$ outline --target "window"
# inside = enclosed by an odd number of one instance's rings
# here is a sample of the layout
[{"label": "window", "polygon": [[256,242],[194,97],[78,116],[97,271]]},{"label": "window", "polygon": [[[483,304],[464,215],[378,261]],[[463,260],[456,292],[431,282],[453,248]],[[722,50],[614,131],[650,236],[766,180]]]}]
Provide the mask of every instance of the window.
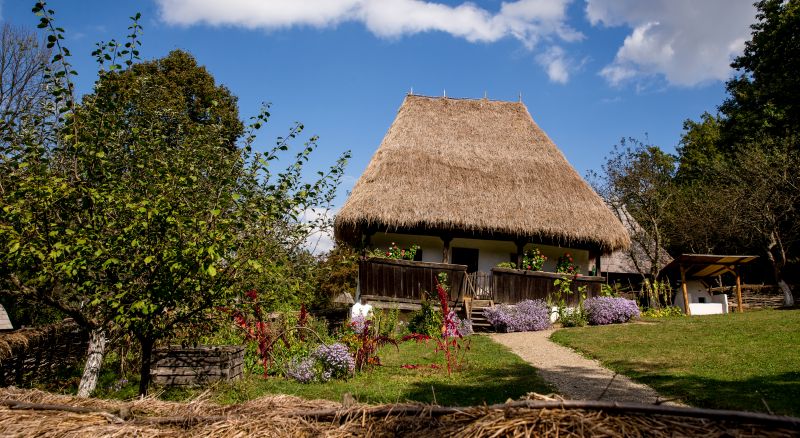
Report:
[{"label": "window", "polygon": [[706,303],[706,297],[698,297],[698,303]]}]

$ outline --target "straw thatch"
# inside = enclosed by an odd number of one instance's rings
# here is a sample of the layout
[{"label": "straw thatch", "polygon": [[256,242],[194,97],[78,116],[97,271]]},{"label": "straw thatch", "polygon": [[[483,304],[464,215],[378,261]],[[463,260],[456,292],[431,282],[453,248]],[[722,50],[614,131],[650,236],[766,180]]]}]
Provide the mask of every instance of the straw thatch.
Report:
[{"label": "straw thatch", "polygon": [[453,408],[416,404],[404,404],[373,406],[354,404],[347,406],[324,400],[311,401],[289,396],[266,397],[231,406],[221,406],[202,399],[186,403],[167,402],[152,398],[137,399],[129,402],[78,398],[49,394],[39,390],[0,389],[0,435],[20,437],[77,437],[92,436],[181,437],[186,436],[243,437],[312,436],[341,437],[359,436],[512,437],[548,436],[571,437],[594,436],[598,437],[751,436],[795,437],[800,419],[748,413],[645,405],[553,400],[525,400],[498,405],[458,408]]},{"label": "straw thatch", "polygon": [[336,218],[335,229],[338,237],[357,236],[365,226],[384,230],[406,230],[457,231],[488,235],[500,234],[568,246],[578,243],[608,252],[629,246],[628,234],[601,199],[571,166],[553,142],[534,122],[523,102],[441,98],[408,95],[377,151]]}]

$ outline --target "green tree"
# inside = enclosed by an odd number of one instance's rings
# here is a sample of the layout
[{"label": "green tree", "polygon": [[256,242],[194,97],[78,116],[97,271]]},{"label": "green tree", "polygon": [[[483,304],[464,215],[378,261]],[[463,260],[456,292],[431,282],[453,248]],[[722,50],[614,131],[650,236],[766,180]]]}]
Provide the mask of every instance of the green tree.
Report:
[{"label": "green tree", "polygon": [[655,279],[664,262],[664,255],[662,249],[667,243],[667,225],[675,196],[674,178],[676,170],[676,159],[656,146],[647,144],[636,139],[623,139],[605,160],[601,174],[590,172],[589,177],[595,189],[617,215],[621,222],[628,228],[633,244],[628,255],[643,278]]},{"label": "green tree", "polygon": [[50,28],[49,42],[56,50],[53,61],[60,68],[50,75],[58,117],[55,123],[44,118],[4,145],[3,171],[12,173],[2,192],[4,209],[0,224],[0,243],[9,250],[0,256],[5,280],[13,284],[13,292],[63,311],[92,333],[84,380],[95,379],[109,334],[117,331],[133,334],[141,345],[140,394],[148,390],[150,357],[154,344],[181,326],[202,319],[208,310],[225,304],[248,287],[273,288],[272,273],[286,267],[281,263],[303,256],[298,244],[312,231],[297,217],[308,208],[325,208],[333,198],[349,153],[345,153],[330,169],[307,181],[302,170],[316,147],[316,137],[311,137],[283,169],[275,167],[304,129],[299,123],[265,153],[254,152],[255,133],[270,117],[265,108],[244,132],[237,116],[236,99],[187,53],[176,51],[163,59],[142,63],[138,62],[139,32],[136,15],[127,43],[99,44],[95,56],[102,67],[93,92],[75,104],[67,49],[60,46],[62,31],[53,25],[52,12],[39,2],[34,11],[42,15],[40,27]]},{"label": "green tree", "polygon": [[763,0],[756,3],[758,21],[752,25],[752,37],[745,45],[744,53],[730,65],[740,73],[726,84],[729,96],[719,109],[724,116],[723,133],[727,146],[762,140],[762,136],[783,137],[797,130],[800,125],[800,77],[797,73],[800,69],[800,0]]}]

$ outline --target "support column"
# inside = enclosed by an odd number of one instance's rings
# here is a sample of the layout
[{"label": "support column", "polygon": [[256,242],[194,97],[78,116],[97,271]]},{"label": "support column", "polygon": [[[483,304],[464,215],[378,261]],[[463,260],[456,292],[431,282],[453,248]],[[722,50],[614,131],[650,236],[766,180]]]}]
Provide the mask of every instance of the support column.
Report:
[{"label": "support column", "polygon": [[740,275],[740,268],[738,265],[735,269],[736,279],[736,283],[737,305],[737,313],[743,313],[742,294]]},{"label": "support column", "polygon": [[524,247],[526,243],[524,240],[517,240],[516,242],[515,240],[516,246],[516,265],[517,269],[522,269],[522,264]]},{"label": "support column", "polygon": [[444,235],[440,237],[442,238],[443,244],[442,263],[450,263],[450,242],[451,244],[452,237],[448,235]]},{"label": "support column", "polygon": [[602,251],[598,251],[595,256],[595,275],[597,276],[601,276],[601,268],[602,270],[601,263]]},{"label": "support column", "polygon": [[681,280],[681,284],[684,302],[685,309],[685,313],[688,317],[691,315],[690,305],[689,304],[688,290],[686,282],[685,269],[683,265],[680,265]]}]

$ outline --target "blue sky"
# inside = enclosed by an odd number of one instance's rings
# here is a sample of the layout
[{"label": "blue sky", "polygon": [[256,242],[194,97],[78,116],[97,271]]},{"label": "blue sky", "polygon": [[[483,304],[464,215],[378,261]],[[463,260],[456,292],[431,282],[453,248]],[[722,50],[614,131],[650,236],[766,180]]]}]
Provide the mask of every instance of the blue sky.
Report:
[{"label": "blue sky", "polygon": [[[536,0],[507,1],[345,0],[148,0],[80,1],[52,0],[58,23],[67,30],[66,45],[73,51],[80,91],[90,91],[95,69],[90,54],[96,41],[125,37],[130,15],[142,12],[144,58],[157,58],[176,48],[189,51],[239,97],[241,115],[254,115],[262,102],[272,102],[273,119],[260,140],[268,146],[295,121],[303,121],[307,133],[320,135],[320,147],[313,164],[327,166],[345,149],[354,151],[343,193],[362,172],[388,128],[405,94],[413,87],[415,94],[467,97],[516,100],[520,93],[534,119],[550,136],[580,173],[599,168],[603,158],[622,137],[647,138],[670,152],[679,142],[683,121],[714,109],[724,98],[724,80],[730,75],[729,60],[741,51],[755,13],[751,0]],[[33,1],[4,0],[1,12],[4,21],[33,28],[38,21],[30,12]]]}]

